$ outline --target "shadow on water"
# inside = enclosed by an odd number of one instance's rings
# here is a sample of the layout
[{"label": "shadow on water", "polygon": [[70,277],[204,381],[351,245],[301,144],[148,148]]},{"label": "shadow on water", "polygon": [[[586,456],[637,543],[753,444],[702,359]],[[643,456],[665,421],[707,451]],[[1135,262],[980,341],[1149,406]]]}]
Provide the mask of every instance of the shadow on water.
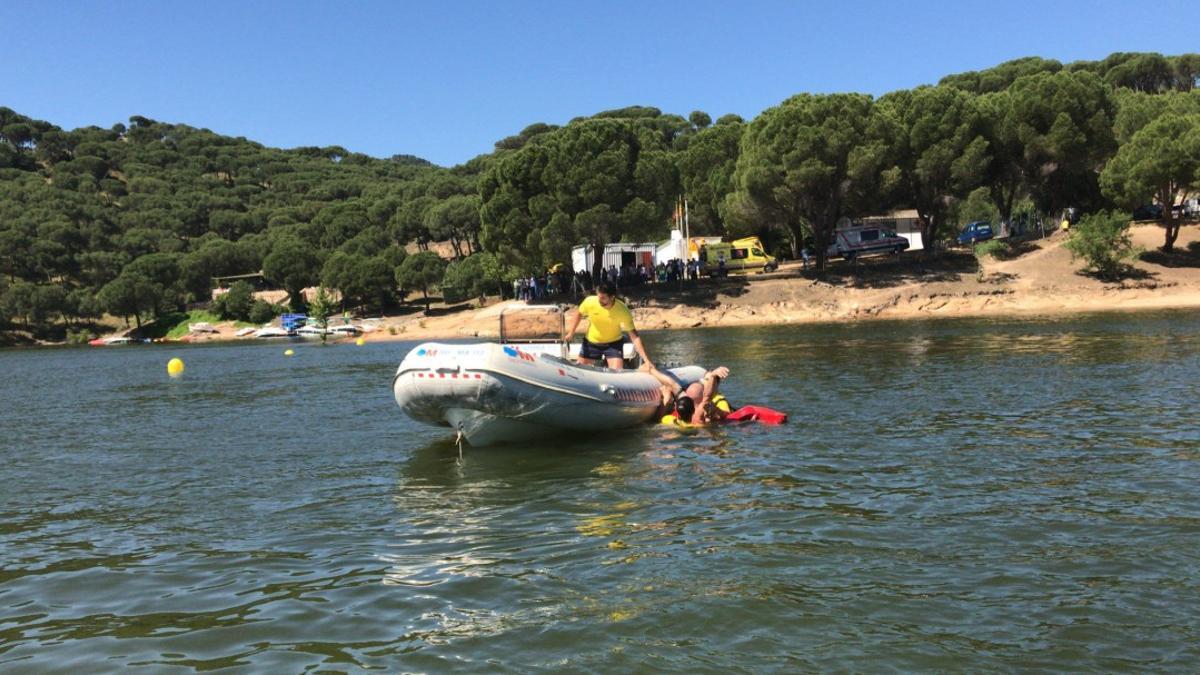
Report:
[{"label": "shadow on water", "polygon": [[400,471],[400,482],[443,487],[453,487],[495,481],[515,485],[542,480],[562,480],[583,479],[593,474],[598,467],[615,462],[627,461],[649,447],[651,437],[646,427],[604,433],[600,438],[580,438],[569,435],[531,442],[503,444],[485,447],[473,447],[464,442],[461,451],[449,431],[434,431],[439,437],[412,450]]}]

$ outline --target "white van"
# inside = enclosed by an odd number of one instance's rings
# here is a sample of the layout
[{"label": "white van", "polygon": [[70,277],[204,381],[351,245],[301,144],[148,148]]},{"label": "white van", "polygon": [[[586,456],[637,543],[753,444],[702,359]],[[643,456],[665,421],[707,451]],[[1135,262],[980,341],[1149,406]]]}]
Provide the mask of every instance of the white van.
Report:
[{"label": "white van", "polygon": [[863,255],[899,253],[909,247],[909,241],[892,231],[877,226],[861,225],[835,230],[833,241],[827,249],[827,257],[840,257],[849,261]]}]

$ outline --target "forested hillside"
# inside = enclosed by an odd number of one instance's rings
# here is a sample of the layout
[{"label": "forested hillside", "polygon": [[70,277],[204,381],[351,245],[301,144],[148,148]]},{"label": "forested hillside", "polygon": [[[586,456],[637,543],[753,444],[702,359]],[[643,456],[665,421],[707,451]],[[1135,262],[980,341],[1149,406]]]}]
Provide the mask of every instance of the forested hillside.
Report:
[{"label": "forested hillside", "polygon": [[[944,238],[963,218],[1047,216],[1070,206],[1085,212],[1177,200],[1200,183],[1200,55],[1115,54],[1101,61],[1065,64],[1038,58],[1019,59],[985,71],[946,76],[939,84],[872,97],[858,94],[797,95],[747,121],[730,114],[716,120],[697,110],[686,117],[637,106],[573,120],[561,127],[538,122],[495,144],[495,151],[449,169],[409,156],[377,159],[335,147],[282,150],[192,127],[134,116],[127,124],[66,130],[0,107],[0,330],[24,330],[53,339],[108,314],[137,322],[210,297],[213,277],[259,272],[300,304],[299,289],[318,283],[341,291],[349,304],[386,309],[412,291],[443,282],[469,297],[569,257],[573,244],[666,238],[677,197],[687,195],[693,234],[758,234],[775,250],[791,254],[808,238],[822,251],[838,220],[896,208],[918,209],[928,242]],[[448,241],[452,262],[424,250],[431,241]],[[1171,248],[1178,225],[1166,208],[1164,248]]]}]

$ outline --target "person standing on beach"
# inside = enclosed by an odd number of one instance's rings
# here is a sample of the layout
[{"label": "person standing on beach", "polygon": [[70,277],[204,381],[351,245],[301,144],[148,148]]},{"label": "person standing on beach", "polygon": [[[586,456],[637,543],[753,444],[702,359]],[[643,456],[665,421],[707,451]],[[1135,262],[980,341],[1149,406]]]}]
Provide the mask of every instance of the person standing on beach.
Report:
[{"label": "person standing on beach", "polygon": [[624,367],[623,348],[627,334],[642,362],[653,369],[653,365],[635,328],[630,310],[625,303],[616,297],[616,286],[610,281],[599,283],[595,294],[584,299],[571,319],[571,323],[563,339],[567,343],[571,342],[582,318],[589,319],[589,327],[583,339],[578,362],[592,366],[602,358],[610,369],[620,370]]}]

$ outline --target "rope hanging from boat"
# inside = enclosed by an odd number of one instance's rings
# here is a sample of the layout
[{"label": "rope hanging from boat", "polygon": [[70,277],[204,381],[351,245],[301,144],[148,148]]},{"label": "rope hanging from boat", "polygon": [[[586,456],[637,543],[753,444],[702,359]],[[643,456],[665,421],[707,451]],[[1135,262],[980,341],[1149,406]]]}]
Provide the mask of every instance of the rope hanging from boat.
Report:
[{"label": "rope hanging from boat", "polygon": [[457,426],[457,432],[455,442],[458,449],[458,457],[456,461],[457,466],[462,467],[463,465],[463,440],[464,436],[462,423],[460,422]]}]

